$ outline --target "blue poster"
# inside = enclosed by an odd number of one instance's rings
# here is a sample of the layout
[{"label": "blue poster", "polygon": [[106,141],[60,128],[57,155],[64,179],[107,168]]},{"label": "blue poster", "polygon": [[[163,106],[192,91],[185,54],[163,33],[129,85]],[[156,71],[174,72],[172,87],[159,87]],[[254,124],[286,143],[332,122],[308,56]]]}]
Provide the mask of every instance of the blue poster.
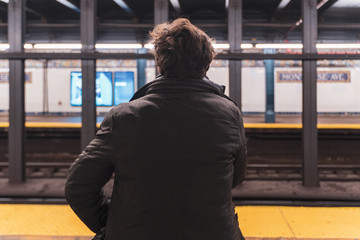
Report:
[{"label": "blue poster", "polygon": [[121,103],[128,102],[132,97],[134,93],[134,72],[128,71],[124,72],[115,72],[114,83],[114,91],[115,105],[117,105]]},{"label": "blue poster", "polygon": [[[113,94],[112,87],[113,89],[112,80],[112,72],[96,72],[96,106],[113,106]],[[82,72],[71,72],[70,104],[73,106],[82,106]]]}]

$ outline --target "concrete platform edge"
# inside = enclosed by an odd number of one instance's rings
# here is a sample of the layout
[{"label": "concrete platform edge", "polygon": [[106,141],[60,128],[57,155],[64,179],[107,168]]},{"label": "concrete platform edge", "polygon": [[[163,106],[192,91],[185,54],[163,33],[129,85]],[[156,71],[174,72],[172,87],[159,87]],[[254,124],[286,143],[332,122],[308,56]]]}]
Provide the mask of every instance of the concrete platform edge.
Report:
[{"label": "concrete platform edge", "polygon": [[40,236],[36,235],[32,236],[14,235],[9,235],[5,236],[0,236],[0,240],[89,240],[93,238],[93,236]]},{"label": "concrete platform edge", "polygon": [[[234,188],[233,191],[233,199],[244,199],[249,200],[253,199],[274,200],[308,200],[315,201],[319,200],[326,201],[360,201],[360,185],[353,182],[321,182],[319,188],[307,188],[303,187],[300,181],[246,181]],[[64,198],[64,187],[67,179],[28,179],[24,184],[10,184],[7,179],[0,179],[0,198],[28,198],[32,197],[45,198]],[[112,187],[112,180],[105,187],[105,192],[109,195],[111,195]]]}]

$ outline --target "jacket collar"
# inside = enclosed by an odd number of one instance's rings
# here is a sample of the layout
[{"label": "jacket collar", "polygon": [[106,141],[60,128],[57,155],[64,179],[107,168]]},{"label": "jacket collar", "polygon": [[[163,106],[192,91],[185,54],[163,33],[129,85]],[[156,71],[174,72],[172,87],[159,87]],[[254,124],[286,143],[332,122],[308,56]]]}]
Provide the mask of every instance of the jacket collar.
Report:
[{"label": "jacket collar", "polygon": [[236,103],[230,98],[224,94],[225,86],[219,85],[213,82],[206,77],[202,79],[191,79],[171,78],[167,78],[161,75],[158,75],[155,80],[145,85],[136,92],[130,101],[135,100],[152,93],[173,93],[196,92],[207,92],[215,94],[225,98],[231,101],[236,105]]}]

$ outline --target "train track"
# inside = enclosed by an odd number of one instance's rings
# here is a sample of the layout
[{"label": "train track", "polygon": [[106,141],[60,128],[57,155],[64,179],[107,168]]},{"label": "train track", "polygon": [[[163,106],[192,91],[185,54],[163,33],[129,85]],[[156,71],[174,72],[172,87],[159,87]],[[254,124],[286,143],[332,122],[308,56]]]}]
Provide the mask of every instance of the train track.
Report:
[{"label": "train track", "polygon": [[[299,164],[249,164],[247,168],[247,173],[246,180],[281,180],[294,181],[302,179],[302,166]],[[319,165],[318,168],[319,173],[319,177],[321,181],[360,181],[360,165]]]},{"label": "train track", "polygon": [[[248,164],[246,180],[262,180],[267,181],[271,180],[296,181],[302,179],[302,169],[300,164]],[[28,162],[26,165],[26,174],[27,178],[66,178],[67,176],[70,163],[60,162]],[[360,165],[319,165],[319,177],[321,181],[360,181]],[[8,178],[8,168],[9,166],[7,162],[0,162],[0,178]]]}]

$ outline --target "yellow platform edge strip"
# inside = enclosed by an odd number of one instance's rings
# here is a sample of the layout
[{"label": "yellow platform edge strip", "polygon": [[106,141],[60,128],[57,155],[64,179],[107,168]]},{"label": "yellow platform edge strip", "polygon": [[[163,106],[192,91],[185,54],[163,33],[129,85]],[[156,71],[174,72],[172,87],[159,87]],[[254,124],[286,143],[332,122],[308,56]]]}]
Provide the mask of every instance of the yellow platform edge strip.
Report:
[{"label": "yellow platform edge strip", "polygon": [[[81,128],[82,124],[80,123],[54,122],[26,122],[25,125],[25,127],[30,128]],[[7,128],[9,127],[9,123],[7,122],[0,122],[0,128]],[[97,127],[100,127],[100,123],[97,123]]]},{"label": "yellow platform edge strip", "polygon": [[[259,128],[270,129],[274,128],[285,129],[302,129],[303,125],[299,123],[290,123],[286,124],[282,123],[245,123],[244,126],[246,128]],[[360,124],[317,124],[317,128],[320,129],[360,129]]]},{"label": "yellow platform edge strip", "polygon": [[[245,123],[244,126],[245,128],[262,129],[301,129],[303,124],[294,123],[290,123],[286,124],[282,123]],[[31,128],[81,128],[82,124],[80,123],[55,122],[26,122],[24,127]],[[317,127],[319,129],[360,129],[360,124],[318,124]],[[0,122],[0,128],[9,128],[9,123],[7,122]],[[100,123],[97,123],[97,127],[100,127]]]},{"label": "yellow platform edge strip", "polygon": [[[246,239],[303,239],[360,239],[360,207],[295,207],[273,206],[239,206],[234,209],[237,213],[240,227]],[[0,204],[0,238],[6,236],[51,236],[55,237],[64,236],[93,236],[94,234],[81,222],[68,205],[13,204]]]}]

